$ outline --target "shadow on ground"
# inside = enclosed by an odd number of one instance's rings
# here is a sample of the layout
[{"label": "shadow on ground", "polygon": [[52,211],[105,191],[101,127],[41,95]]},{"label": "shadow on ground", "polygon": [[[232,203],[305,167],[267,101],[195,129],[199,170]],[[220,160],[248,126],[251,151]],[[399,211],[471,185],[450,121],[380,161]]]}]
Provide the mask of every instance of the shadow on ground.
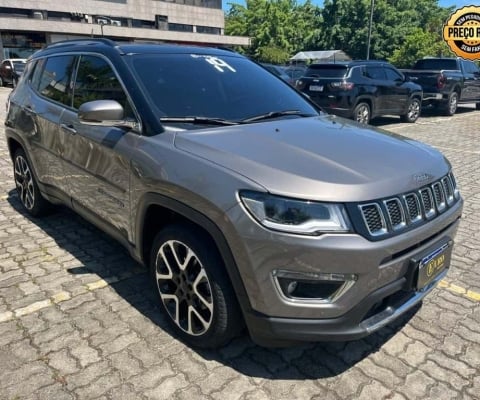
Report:
[{"label": "shadow on ground", "polygon": [[[439,118],[438,122],[441,123],[441,118],[450,118],[438,110],[432,107],[424,107],[421,112],[421,115],[418,121],[419,122],[423,120],[432,120],[436,118]],[[402,123],[399,116],[381,116],[376,118],[371,121],[371,125],[377,127],[382,127],[390,125]],[[468,114],[476,111],[475,105],[462,105],[457,108],[455,115],[459,115]],[[404,123],[405,125],[414,127],[415,123],[412,124]]]},{"label": "shadow on ground", "polygon": [[[77,276],[94,273],[100,278],[108,280],[112,277],[129,276],[129,277],[109,285],[122,298],[153,323],[173,337],[174,333],[161,309],[146,269],[142,269],[117,242],[67,208],[60,207],[50,215],[42,218],[34,218],[25,212],[18,198],[16,191],[12,189],[9,193],[8,201],[14,209],[35,224],[56,242],[60,248],[64,249],[79,261],[78,266],[71,267],[66,271]],[[205,350],[191,349],[207,360],[214,360],[248,376],[272,379],[294,380],[326,378],[336,376],[347,370],[371,354],[375,352],[412,318],[418,309],[416,307],[389,326],[364,339],[350,342],[311,343],[287,348],[265,348],[255,345],[245,333],[223,348],[216,350]],[[131,276],[132,269],[137,272]]]}]

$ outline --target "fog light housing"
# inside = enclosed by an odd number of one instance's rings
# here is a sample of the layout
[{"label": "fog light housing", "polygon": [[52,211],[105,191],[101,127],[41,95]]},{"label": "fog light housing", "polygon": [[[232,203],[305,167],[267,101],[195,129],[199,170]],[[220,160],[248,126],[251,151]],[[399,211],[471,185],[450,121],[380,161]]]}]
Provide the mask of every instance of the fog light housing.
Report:
[{"label": "fog light housing", "polygon": [[272,273],[277,288],[283,297],[290,301],[331,303],[337,300],[349,290],[357,280],[356,274],[328,273],[300,272],[284,270],[274,270]]}]

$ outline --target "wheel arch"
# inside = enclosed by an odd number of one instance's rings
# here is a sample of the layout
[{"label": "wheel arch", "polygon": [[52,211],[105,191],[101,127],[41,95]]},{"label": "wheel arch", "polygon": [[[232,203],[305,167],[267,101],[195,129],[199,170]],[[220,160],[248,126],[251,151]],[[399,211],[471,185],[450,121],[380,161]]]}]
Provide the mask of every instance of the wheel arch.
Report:
[{"label": "wheel arch", "polygon": [[25,146],[19,141],[12,137],[9,137],[7,141],[8,150],[9,150],[10,157],[13,161],[13,157],[18,148],[21,148],[26,152]]},{"label": "wheel arch", "polygon": [[170,224],[177,223],[183,223],[192,225],[207,235],[211,240],[223,261],[229,278],[236,295],[239,304],[244,314],[251,308],[245,288],[232,253],[225,237],[220,228],[207,216],[185,204],[179,201],[163,195],[155,193],[148,193],[142,199],[139,204],[136,220],[135,241],[137,245],[136,250],[136,258],[140,260],[144,265],[148,267],[150,263],[150,251],[156,234],[164,227]]}]

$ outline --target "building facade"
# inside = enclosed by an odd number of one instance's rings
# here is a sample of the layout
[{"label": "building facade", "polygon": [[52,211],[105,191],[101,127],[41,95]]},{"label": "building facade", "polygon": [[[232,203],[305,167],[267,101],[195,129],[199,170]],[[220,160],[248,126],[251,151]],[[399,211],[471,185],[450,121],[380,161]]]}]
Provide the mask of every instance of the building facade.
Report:
[{"label": "building facade", "polygon": [[83,0],[79,1],[37,0],[0,0],[0,58],[25,58],[46,44],[62,40],[86,37],[105,37],[118,41],[139,41],[170,42],[229,47],[237,45],[248,46],[251,41],[246,37],[224,35],[224,14],[222,8],[222,0]]}]

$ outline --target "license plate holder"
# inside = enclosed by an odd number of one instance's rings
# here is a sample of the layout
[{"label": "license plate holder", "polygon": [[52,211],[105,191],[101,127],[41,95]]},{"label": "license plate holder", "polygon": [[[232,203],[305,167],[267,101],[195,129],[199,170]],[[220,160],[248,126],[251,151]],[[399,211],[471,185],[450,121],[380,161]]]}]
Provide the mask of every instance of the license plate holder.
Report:
[{"label": "license plate holder", "polygon": [[324,90],[324,86],[322,85],[310,85],[309,88],[310,91],[322,92]]},{"label": "license plate holder", "polygon": [[425,256],[421,256],[421,259],[413,260],[416,265],[416,289],[421,290],[430,284],[436,277],[450,266],[451,255],[453,246],[450,242],[438,246],[432,251],[428,252]]}]

